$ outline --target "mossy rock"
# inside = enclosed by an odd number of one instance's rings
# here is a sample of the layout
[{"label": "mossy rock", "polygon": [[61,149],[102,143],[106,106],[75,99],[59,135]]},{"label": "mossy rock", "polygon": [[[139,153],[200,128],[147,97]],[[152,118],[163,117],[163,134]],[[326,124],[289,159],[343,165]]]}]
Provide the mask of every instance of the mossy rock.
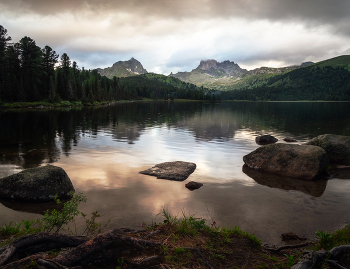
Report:
[{"label": "mossy rock", "polygon": [[55,195],[61,199],[71,197],[71,192],[75,192],[72,182],[66,173],[62,168],[50,165],[47,166],[29,169],[23,171],[19,173],[0,179],[0,197],[14,199],[32,201],[47,201],[54,200]]},{"label": "mossy rock", "polygon": [[307,143],[305,144],[309,145],[313,145],[318,146],[324,149],[326,152],[328,156],[330,163],[337,163],[350,164],[350,136],[345,136],[330,134],[326,134],[318,136],[317,136]]}]

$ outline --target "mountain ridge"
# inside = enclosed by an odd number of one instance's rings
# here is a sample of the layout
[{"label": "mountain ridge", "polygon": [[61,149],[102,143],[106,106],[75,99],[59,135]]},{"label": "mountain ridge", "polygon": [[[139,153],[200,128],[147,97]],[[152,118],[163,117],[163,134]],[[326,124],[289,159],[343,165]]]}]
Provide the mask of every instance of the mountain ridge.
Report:
[{"label": "mountain ridge", "polygon": [[100,74],[109,78],[113,78],[113,76],[120,77],[127,77],[137,75],[147,74],[148,72],[147,71],[142,65],[139,61],[132,57],[130,60],[126,61],[120,61],[116,62],[111,66],[113,67],[108,67],[103,69],[101,68],[97,68],[97,70]]},{"label": "mountain ridge", "polygon": [[191,71],[179,72],[175,74],[170,73],[169,76],[175,77],[185,82],[192,83],[198,86],[202,86],[210,89],[221,90],[228,90],[235,89],[247,86],[253,80],[258,80],[262,77],[266,77],[277,74],[281,74],[299,68],[313,64],[313,62],[305,62],[299,65],[277,68],[265,67],[256,68],[252,70],[241,69],[238,64],[227,60],[220,62],[213,59],[201,60],[197,68],[196,68]]}]

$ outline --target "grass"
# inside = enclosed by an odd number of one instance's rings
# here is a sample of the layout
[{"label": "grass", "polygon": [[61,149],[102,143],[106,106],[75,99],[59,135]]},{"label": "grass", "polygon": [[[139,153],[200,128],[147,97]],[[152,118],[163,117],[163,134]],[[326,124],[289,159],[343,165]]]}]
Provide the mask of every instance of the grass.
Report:
[{"label": "grass", "polygon": [[334,247],[341,245],[346,245],[350,244],[350,225],[348,225],[341,229],[331,233],[320,231],[315,231],[316,235],[319,239],[317,243],[314,247],[314,250],[318,250],[322,249],[329,250],[333,248]]},{"label": "grass", "polygon": [[0,107],[9,109],[12,108],[49,108],[56,107],[54,108],[67,107],[75,107],[90,106],[94,106],[105,105],[111,102],[110,101],[92,102],[84,103],[84,104],[80,101],[64,101],[52,103],[47,101],[40,101],[38,102],[22,102],[4,103],[0,103]]},{"label": "grass", "polygon": [[180,216],[175,216],[163,209],[164,222],[147,226],[148,233],[159,229],[160,233],[155,236],[154,240],[160,241],[164,242],[162,246],[162,254],[164,258],[164,262],[172,268],[207,268],[204,262],[193,250],[198,248],[214,268],[290,268],[302,254],[303,249],[295,250],[297,249],[284,250],[279,253],[272,254],[261,247],[261,241],[254,235],[247,232],[243,231],[238,227],[231,229],[218,227],[215,221],[208,222],[207,220],[182,212]]},{"label": "grass", "polygon": [[[219,227],[215,221],[210,221],[187,214],[183,211],[180,216],[173,216],[163,208],[162,212],[164,219],[161,223],[153,223],[147,227],[146,223],[141,223],[145,230],[133,236],[146,239],[148,235],[156,231],[150,240],[162,242],[158,250],[152,250],[146,255],[159,255],[163,263],[167,264],[171,268],[207,268],[206,261],[210,263],[214,268],[265,268],[278,269],[289,268],[295,264],[302,255],[304,248],[292,249],[286,249],[276,253],[265,250],[261,245],[261,241],[254,235],[241,230],[238,226],[232,229]],[[62,211],[46,211],[42,219],[30,221],[23,220],[20,224],[11,222],[0,228],[0,247],[23,235],[35,233],[41,231],[60,231],[69,223],[74,222],[75,218],[79,216],[85,218],[86,228],[81,234],[91,235],[101,233],[106,226],[99,223],[95,220],[100,216],[97,212],[93,212],[91,218],[87,218],[87,215],[78,211],[78,204],[86,201],[86,197],[81,193],[76,195],[69,201],[65,202]],[[315,231],[319,241],[315,245],[310,244],[307,248],[320,249],[330,249],[336,246],[350,244],[350,225],[333,233],[321,231]],[[111,268],[128,269],[132,267],[124,260],[130,258],[122,256],[113,265],[105,268]],[[50,250],[49,255],[57,255],[60,250]],[[70,229],[64,229],[66,233],[75,234]],[[61,203],[56,197],[56,203]],[[327,267],[320,265],[322,269]]]}]

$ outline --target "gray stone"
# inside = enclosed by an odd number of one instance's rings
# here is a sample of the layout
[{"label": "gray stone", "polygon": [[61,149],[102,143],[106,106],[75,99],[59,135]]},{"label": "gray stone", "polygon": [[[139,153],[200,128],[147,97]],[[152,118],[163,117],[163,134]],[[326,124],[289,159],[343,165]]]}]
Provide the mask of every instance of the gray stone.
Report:
[{"label": "gray stone", "polygon": [[285,144],[280,143],[276,144],[272,144],[263,146],[243,157],[244,163],[250,168],[275,174],[282,176],[311,180],[321,173],[328,164],[328,158],[326,152],[321,147],[308,145]]},{"label": "gray stone", "polygon": [[159,164],[158,164],[151,168],[143,171],[140,171],[139,173],[147,175],[155,176],[160,179],[166,179],[178,181],[182,181],[186,180],[189,176],[190,174],[194,172],[196,168],[196,164],[194,163],[178,161],[174,161],[176,162],[166,162]]},{"label": "gray stone", "polygon": [[318,146],[324,149],[326,152],[331,163],[337,163],[350,164],[350,136],[345,136],[330,134],[325,134],[323,135],[317,136],[307,143],[305,144],[309,145],[313,145]]},{"label": "gray stone", "polygon": [[203,184],[198,182],[191,181],[189,182],[186,184],[185,183],[185,187],[192,191],[196,189],[199,189],[202,185],[203,187]]},{"label": "gray stone", "polygon": [[60,199],[67,198],[71,196],[70,192],[75,191],[71,181],[66,173],[62,168],[50,165],[47,166],[28,169],[16,174],[0,179],[0,197],[5,198],[9,198],[32,201],[51,201],[56,194]]},{"label": "gray stone", "polygon": [[262,145],[270,144],[275,143],[279,140],[278,139],[270,135],[264,135],[260,136],[257,136],[255,140],[257,144]]}]

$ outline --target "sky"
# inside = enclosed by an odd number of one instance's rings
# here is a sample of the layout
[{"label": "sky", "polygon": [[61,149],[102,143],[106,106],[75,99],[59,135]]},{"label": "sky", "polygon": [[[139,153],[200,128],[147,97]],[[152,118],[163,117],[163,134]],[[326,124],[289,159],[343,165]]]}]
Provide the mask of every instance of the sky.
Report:
[{"label": "sky", "polygon": [[344,0],[59,0],[0,0],[0,24],[7,30],[13,42],[18,42],[23,36],[28,36],[35,40],[38,46],[43,47],[48,44],[60,55],[67,53],[71,60],[77,62],[79,67],[89,69],[110,67],[115,62],[128,60],[132,57],[140,61],[147,71],[164,74],[175,73],[181,71],[190,71],[199,65],[200,60],[213,59],[219,61],[230,60],[249,70],[262,66],[279,67],[300,64],[306,61],[319,61],[342,55],[350,55],[350,0]]}]

